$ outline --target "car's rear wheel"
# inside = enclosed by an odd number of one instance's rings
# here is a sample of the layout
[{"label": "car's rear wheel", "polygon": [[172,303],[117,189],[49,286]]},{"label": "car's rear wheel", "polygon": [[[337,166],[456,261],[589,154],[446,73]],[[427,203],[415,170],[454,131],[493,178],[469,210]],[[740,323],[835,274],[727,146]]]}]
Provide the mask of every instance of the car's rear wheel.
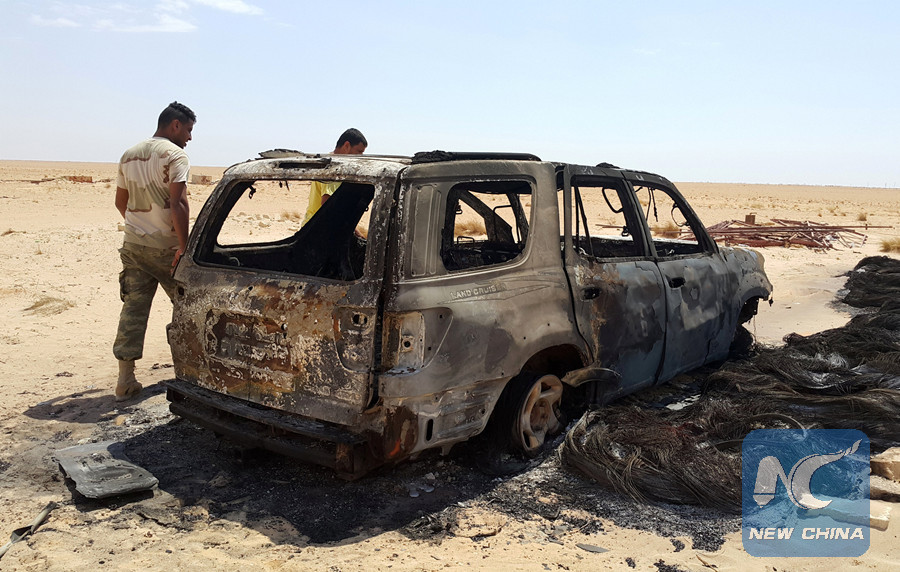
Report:
[{"label": "car's rear wheel", "polygon": [[504,419],[501,426],[507,431],[509,448],[513,451],[533,457],[539,453],[549,438],[562,430],[563,426],[560,408],[563,392],[563,385],[559,378],[551,374],[522,373],[508,383],[502,410]]}]

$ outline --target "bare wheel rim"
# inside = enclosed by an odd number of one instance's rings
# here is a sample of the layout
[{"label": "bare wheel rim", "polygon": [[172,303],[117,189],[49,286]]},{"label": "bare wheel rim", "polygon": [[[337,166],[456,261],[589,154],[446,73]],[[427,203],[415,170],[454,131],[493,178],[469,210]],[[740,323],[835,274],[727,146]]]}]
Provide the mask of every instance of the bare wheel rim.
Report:
[{"label": "bare wheel rim", "polygon": [[543,445],[547,437],[558,431],[561,425],[558,412],[563,390],[562,382],[555,375],[545,375],[536,379],[527,391],[517,418],[517,425],[515,429],[517,437],[517,444],[524,452],[534,452]]}]

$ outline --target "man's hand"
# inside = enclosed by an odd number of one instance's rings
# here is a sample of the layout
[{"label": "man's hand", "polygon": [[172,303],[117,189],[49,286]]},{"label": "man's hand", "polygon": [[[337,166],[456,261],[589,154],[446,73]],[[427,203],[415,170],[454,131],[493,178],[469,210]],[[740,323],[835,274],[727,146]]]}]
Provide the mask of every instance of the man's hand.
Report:
[{"label": "man's hand", "polygon": [[187,186],[185,182],[169,183],[170,197],[170,207],[173,227],[179,242],[179,246],[173,261],[173,269],[185,250],[188,238],[189,206],[187,199]]}]

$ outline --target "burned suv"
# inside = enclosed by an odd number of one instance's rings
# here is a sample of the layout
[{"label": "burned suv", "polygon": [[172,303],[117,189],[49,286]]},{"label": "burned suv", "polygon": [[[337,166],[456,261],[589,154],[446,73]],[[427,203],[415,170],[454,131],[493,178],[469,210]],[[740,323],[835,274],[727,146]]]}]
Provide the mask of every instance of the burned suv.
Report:
[{"label": "burned suv", "polygon": [[[748,249],[718,247],[675,186],[663,177],[604,164],[594,167],[541,161],[532,155],[431,152],[408,157],[301,154],[281,151],[230,167],[201,211],[175,275],[179,285],[168,335],[177,377],[166,384],[171,411],[236,440],[325,465],[352,479],[379,465],[464,441],[490,428],[513,450],[534,455],[551,435],[562,430],[560,407],[598,405],[726,356],[740,324],[749,320],[773,289],[764,272],[762,255]],[[313,180],[340,186],[307,223],[300,225]]]}]

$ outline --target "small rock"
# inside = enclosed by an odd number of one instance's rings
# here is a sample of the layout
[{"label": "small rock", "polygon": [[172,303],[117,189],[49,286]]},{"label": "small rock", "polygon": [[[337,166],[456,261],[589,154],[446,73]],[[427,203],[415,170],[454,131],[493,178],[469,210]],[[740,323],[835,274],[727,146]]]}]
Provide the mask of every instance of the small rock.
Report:
[{"label": "small rock", "polygon": [[893,505],[887,502],[875,500],[876,501],[870,501],[870,526],[882,531],[887,530]]},{"label": "small rock", "polygon": [[881,476],[891,480],[900,482],[900,447],[894,447],[884,451],[880,454],[873,456],[870,461],[871,470],[873,474]]},{"label": "small rock", "polygon": [[[848,509],[843,499],[832,499],[839,502],[833,502],[827,506],[817,510],[817,514],[825,515],[839,522],[860,525],[867,525],[880,530],[886,530],[888,526],[890,515],[893,505],[890,503],[878,500],[871,500],[869,504],[870,513],[867,523],[864,515],[859,515]],[[828,497],[819,497],[820,501]]]},{"label": "small rock", "polygon": [[881,500],[891,502],[900,502],[900,482],[899,482],[875,475],[870,475],[870,498],[876,500]]},{"label": "small rock", "polygon": [[124,415],[118,415],[114,420],[114,424],[117,426],[121,426],[125,425],[126,420],[126,416]]}]

